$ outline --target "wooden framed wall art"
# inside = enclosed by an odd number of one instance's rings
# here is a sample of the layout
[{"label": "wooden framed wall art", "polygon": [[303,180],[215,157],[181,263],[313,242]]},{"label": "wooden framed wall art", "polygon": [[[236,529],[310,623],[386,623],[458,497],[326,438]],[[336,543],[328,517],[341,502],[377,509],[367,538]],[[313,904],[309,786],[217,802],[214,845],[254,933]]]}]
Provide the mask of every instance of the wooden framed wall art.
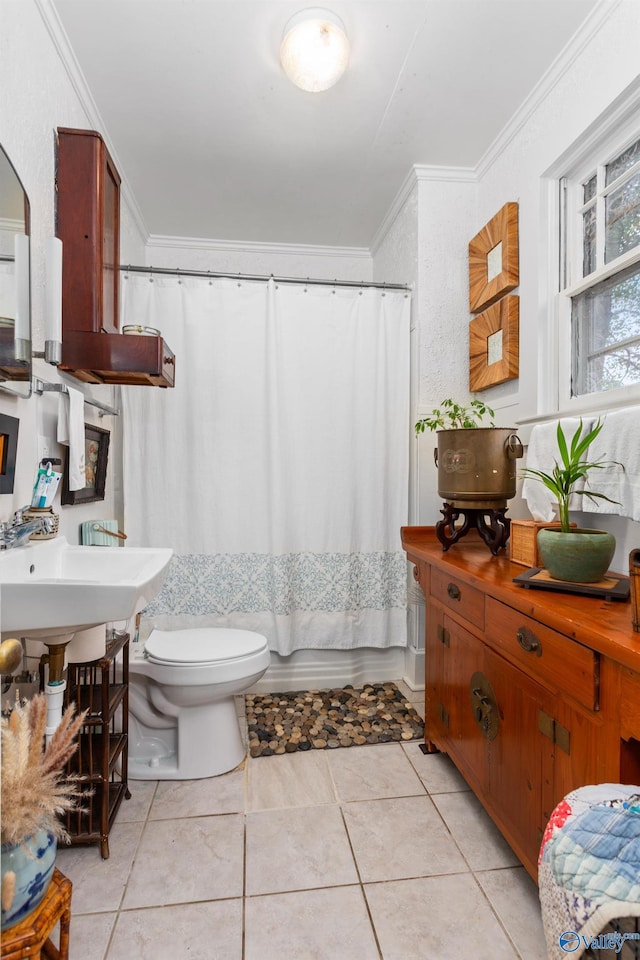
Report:
[{"label": "wooden framed wall art", "polygon": [[514,202],[508,202],[498,212],[469,243],[469,303],[471,312],[476,313],[493,303],[518,285],[519,281],[518,204]]},{"label": "wooden framed wall art", "polygon": [[513,294],[505,297],[471,320],[469,324],[469,391],[480,391],[492,386],[517,378],[519,374],[519,298]]},{"label": "wooden framed wall art", "polygon": [[19,419],[0,413],[0,494],[12,494],[14,490],[14,482],[16,465]]},{"label": "wooden framed wall art", "polygon": [[105,500],[106,480],[110,434],[108,430],[85,423],[85,472],[86,486],[81,490],[69,491],[69,459],[67,454],[65,461],[61,499],[61,503],[65,505]]}]

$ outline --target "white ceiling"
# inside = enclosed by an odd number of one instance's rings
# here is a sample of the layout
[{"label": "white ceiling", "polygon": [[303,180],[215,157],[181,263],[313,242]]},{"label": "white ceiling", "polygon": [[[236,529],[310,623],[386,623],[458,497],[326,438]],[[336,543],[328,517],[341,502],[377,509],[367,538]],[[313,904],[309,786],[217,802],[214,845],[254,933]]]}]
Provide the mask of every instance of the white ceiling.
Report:
[{"label": "white ceiling", "polygon": [[282,30],[290,16],[309,5],[303,0],[52,0],[150,234],[224,240],[368,247],[413,164],[474,167],[595,6],[596,0],[334,0],[328,5],[344,22],[352,45],[349,71],[333,89],[321,94],[302,93],[286,79],[277,60]]}]

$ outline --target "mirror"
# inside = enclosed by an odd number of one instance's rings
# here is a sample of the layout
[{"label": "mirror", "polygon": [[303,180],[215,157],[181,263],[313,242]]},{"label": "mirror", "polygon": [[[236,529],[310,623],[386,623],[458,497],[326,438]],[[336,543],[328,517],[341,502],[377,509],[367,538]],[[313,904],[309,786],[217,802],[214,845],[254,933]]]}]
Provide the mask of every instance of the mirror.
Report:
[{"label": "mirror", "polygon": [[27,398],[31,392],[31,341],[30,300],[29,201],[21,182],[8,156],[0,144],[0,389]]}]

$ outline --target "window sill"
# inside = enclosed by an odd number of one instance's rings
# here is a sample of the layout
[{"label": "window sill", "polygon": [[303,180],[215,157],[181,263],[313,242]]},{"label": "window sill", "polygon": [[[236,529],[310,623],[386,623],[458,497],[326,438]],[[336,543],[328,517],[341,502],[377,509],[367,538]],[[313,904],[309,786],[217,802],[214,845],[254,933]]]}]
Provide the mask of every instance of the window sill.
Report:
[{"label": "window sill", "polygon": [[531,430],[536,424],[557,420],[567,417],[605,416],[610,412],[631,406],[640,405],[640,383],[624,389],[591,395],[587,395],[574,398],[561,410],[538,414],[528,417],[519,418],[516,422],[520,438],[524,444],[528,443]]}]

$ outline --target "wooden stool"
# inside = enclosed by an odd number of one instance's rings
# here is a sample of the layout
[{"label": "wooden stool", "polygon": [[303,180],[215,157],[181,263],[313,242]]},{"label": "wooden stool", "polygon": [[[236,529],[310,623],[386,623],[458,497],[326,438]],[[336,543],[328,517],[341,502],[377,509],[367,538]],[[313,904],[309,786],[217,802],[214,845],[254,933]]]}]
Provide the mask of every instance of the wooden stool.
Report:
[{"label": "wooden stool", "polygon": [[[71,914],[72,883],[55,867],[53,876],[44,898],[34,912],[13,927],[1,933],[1,960],[38,960],[43,957],[49,960],[69,960],[69,933]],[[60,924],[59,949],[55,947],[49,937],[59,920]]]}]

